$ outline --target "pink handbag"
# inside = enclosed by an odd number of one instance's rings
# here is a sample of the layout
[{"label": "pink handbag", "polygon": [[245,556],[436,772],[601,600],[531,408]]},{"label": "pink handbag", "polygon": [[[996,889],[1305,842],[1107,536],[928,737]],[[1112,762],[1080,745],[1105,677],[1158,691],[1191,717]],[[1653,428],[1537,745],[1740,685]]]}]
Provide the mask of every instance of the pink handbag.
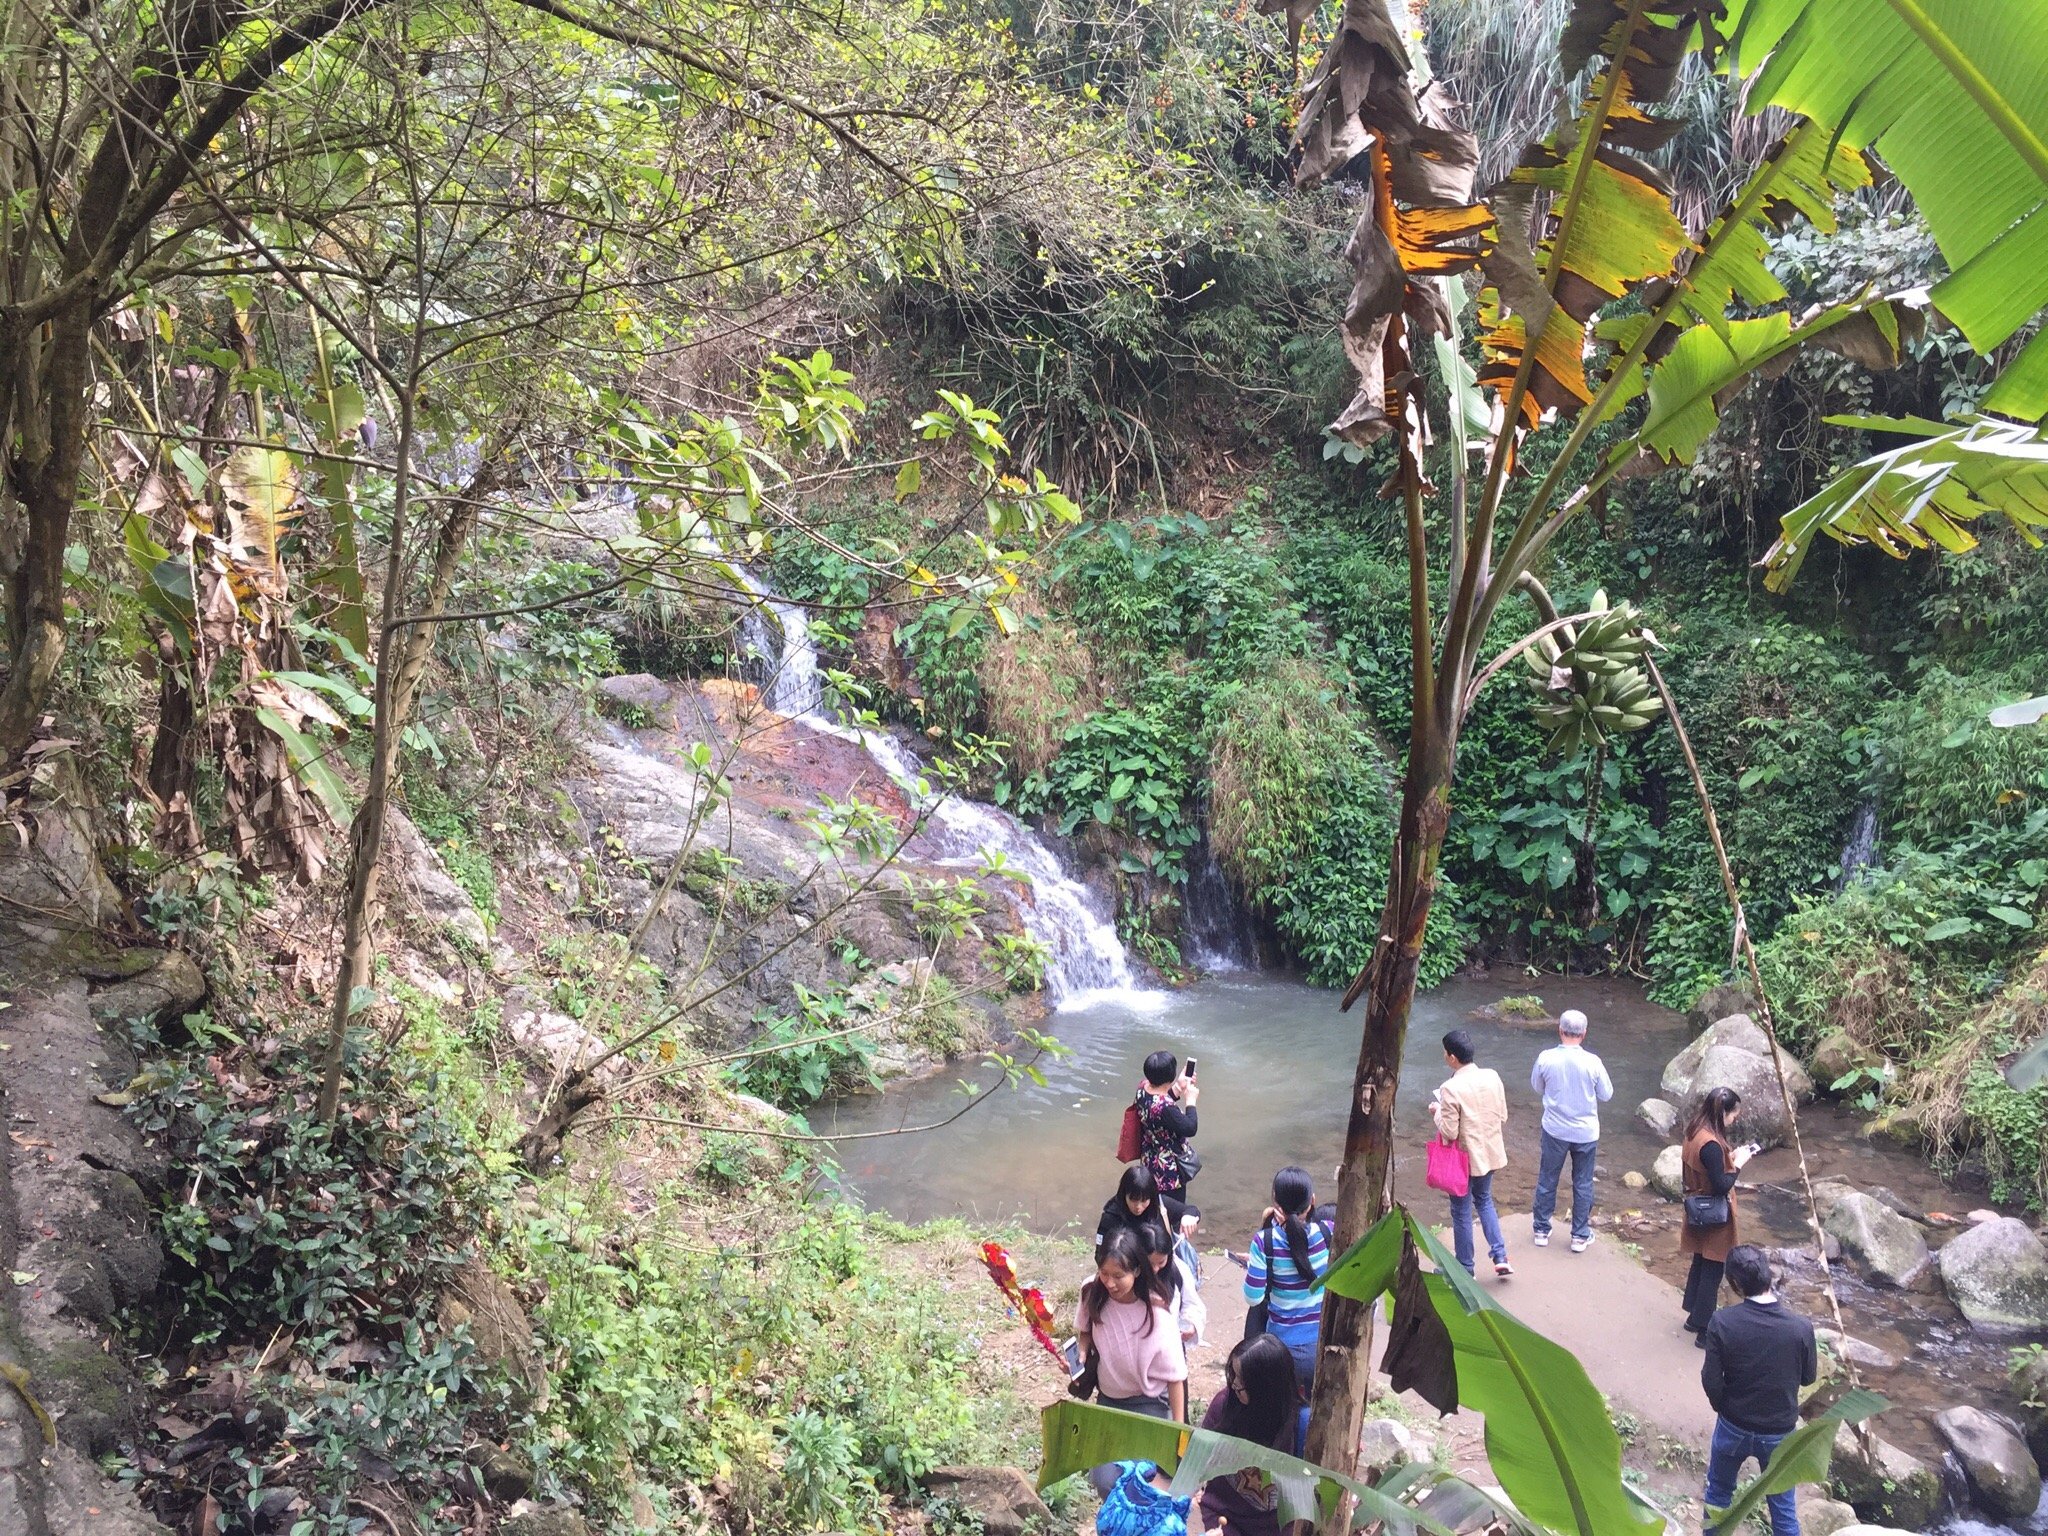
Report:
[{"label": "pink handbag", "polygon": [[1463,1197],[1469,1193],[1470,1183],[1469,1156],[1461,1146],[1433,1136],[1428,1145],[1425,1185],[1454,1197]]}]

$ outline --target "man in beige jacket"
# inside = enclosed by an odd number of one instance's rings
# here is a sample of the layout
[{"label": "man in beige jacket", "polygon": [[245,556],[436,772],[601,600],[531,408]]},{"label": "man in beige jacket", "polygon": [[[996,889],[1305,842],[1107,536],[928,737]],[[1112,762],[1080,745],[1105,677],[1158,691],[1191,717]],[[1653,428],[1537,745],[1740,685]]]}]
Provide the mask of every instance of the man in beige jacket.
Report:
[{"label": "man in beige jacket", "polygon": [[1441,1044],[1452,1075],[1431,1097],[1431,1112],[1440,1138],[1461,1147],[1468,1158],[1470,1179],[1467,1195],[1451,1197],[1451,1224],[1456,1256],[1469,1273],[1476,1273],[1472,1223],[1476,1208],[1497,1277],[1505,1278],[1513,1274],[1492,1193],[1492,1175],[1506,1164],[1505,1128],[1507,1113],[1504,1084],[1496,1071],[1476,1065],[1476,1052],[1467,1030],[1453,1029],[1445,1034]]}]

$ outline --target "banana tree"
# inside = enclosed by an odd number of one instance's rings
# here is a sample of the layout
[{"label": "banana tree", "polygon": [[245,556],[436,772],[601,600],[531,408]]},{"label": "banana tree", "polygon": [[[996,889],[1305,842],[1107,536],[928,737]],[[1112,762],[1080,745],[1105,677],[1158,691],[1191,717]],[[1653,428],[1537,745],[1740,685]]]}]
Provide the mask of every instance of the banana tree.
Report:
[{"label": "banana tree", "polygon": [[[2024,257],[2047,233],[2048,156],[2035,82],[2048,55],[2024,0],[1577,0],[1560,40],[1562,76],[1586,79],[1585,91],[1484,198],[1475,187],[1478,147],[1434,88],[1415,90],[1402,34],[1381,0],[1346,0],[1325,55],[1307,83],[1297,134],[1299,186],[1345,175],[1365,184],[1364,211],[1345,251],[1355,276],[1342,334],[1359,388],[1330,431],[1357,448],[1391,437],[1398,463],[1383,492],[1402,506],[1410,576],[1411,728],[1387,897],[1376,937],[1341,1005],[1366,1002],[1337,1202],[1339,1242],[1356,1243],[1385,1208],[1402,1052],[1449,814],[1459,735],[1490,635],[1510,594],[1524,594],[1558,654],[1541,653],[1540,690],[1557,745],[1597,748],[1655,716],[1630,673],[1636,658],[1603,647],[1635,624],[1588,630],[1595,615],[1557,616],[1536,577],[1549,544],[1617,477],[1690,462],[1717,425],[1720,402],[1752,375],[1798,347],[1821,344],[1872,366],[1896,361],[1925,299],[1874,295],[1800,314],[1765,262],[1769,233],[1794,217],[1831,231],[1836,200],[1870,183],[1872,145],[1915,195],[1954,274],[1932,297],[1979,349],[2002,345],[2048,297],[2048,263]],[[1704,47],[1724,69],[1758,70],[1747,101],[1790,109],[1794,125],[1699,240],[1689,237],[1657,172],[1644,160],[1675,128],[1657,114],[1689,53]],[[1476,272],[1481,361],[1476,383],[1491,397],[1492,431],[1472,497],[1452,494],[1436,522],[1425,466],[1429,414],[1414,358],[1423,337],[1448,335],[1466,274]],[[1307,1457],[1339,1474],[1353,1471],[1370,1354],[1370,1307],[1339,1293],[1326,1306]],[[2010,415],[2048,412],[2048,344],[2032,343],[1987,404]],[[1530,435],[1549,428],[1553,448],[1533,484],[1509,498]],[[1432,591],[1437,527],[1451,556],[1442,592]],[[1315,0],[1262,0],[1299,24]]]}]

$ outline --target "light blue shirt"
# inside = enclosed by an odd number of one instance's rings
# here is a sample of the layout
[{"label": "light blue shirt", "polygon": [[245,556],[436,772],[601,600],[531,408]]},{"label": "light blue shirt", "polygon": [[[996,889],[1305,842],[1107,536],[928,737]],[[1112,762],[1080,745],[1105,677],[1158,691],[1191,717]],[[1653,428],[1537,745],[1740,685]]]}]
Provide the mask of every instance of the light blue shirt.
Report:
[{"label": "light blue shirt", "polygon": [[1582,1046],[1559,1045],[1541,1052],[1532,1069],[1531,1088],[1541,1093],[1543,1105],[1542,1130],[1560,1141],[1579,1144],[1595,1142],[1599,1139],[1598,1104],[1612,1098],[1613,1086],[1602,1059]]}]

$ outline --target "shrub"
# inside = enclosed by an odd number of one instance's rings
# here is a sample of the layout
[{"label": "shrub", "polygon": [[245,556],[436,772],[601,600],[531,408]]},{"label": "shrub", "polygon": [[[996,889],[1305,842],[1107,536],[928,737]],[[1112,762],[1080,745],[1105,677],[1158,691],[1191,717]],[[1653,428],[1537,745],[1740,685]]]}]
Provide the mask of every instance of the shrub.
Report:
[{"label": "shrub", "polygon": [[1313,662],[1290,658],[1244,683],[1233,695],[1211,751],[1209,766],[1209,838],[1220,861],[1246,890],[1257,894],[1284,877],[1302,858],[1336,787],[1365,773],[1358,727],[1347,713],[1341,691]]},{"label": "shrub", "polygon": [[989,734],[1007,743],[1012,771],[1021,776],[1043,771],[1058,753],[1068,731],[1079,725],[1102,702],[1093,659],[1071,625],[1033,611],[1033,605],[1019,604],[1022,625],[1012,634],[992,639],[983,650],[979,676],[985,723]]}]

